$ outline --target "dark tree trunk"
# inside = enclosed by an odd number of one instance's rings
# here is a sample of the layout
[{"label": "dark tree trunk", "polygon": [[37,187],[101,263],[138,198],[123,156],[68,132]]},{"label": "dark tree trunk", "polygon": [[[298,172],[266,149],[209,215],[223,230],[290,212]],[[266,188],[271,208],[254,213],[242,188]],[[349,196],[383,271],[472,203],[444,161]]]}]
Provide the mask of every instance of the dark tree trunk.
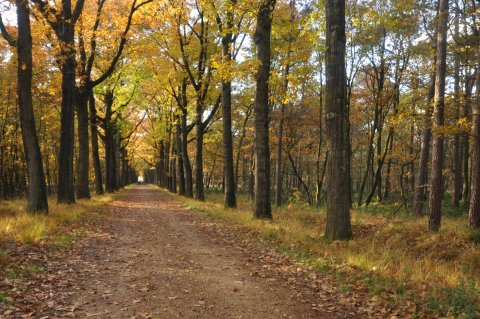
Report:
[{"label": "dark tree trunk", "polygon": [[170,151],[171,147],[170,142],[171,134],[171,130],[170,126],[167,130],[167,139],[165,143],[164,154],[164,169],[165,173],[164,178],[164,187],[171,191],[171,181],[170,160]]},{"label": "dark tree trunk", "polygon": [[[247,125],[249,119],[251,115],[252,109],[253,108],[248,108],[243,122],[241,134],[238,142],[236,158],[235,165],[235,178],[236,188],[238,191],[239,175],[239,167],[240,157],[242,154],[242,148],[244,139],[246,135]],[[246,180],[247,176],[245,166],[245,158],[243,158],[243,177],[242,175],[243,183],[243,187],[247,186],[246,185]]]},{"label": "dark tree trunk", "polygon": [[77,102],[76,104],[78,128],[78,173],[76,194],[78,199],[86,199],[90,198],[89,181],[89,130],[88,107],[89,91],[87,87],[83,86],[77,90]]},{"label": "dark tree trunk", "polygon": [[323,170],[321,173],[321,156],[323,145],[323,75],[322,56],[319,59],[319,70],[320,68],[319,77],[320,90],[319,97],[319,102],[318,135],[318,144],[316,160],[316,196],[315,203],[317,207],[320,205],[321,199],[321,195],[326,165],[328,158],[328,152],[326,153],[324,162],[323,166]]},{"label": "dark tree trunk", "polygon": [[203,148],[204,128],[202,119],[203,111],[203,101],[197,99],[196,114],[196,142],[195,165],[195,198],[198,200],[203,201],[205,200],[204,187],[203,158]]},{"label": "dark tree trunk", "polygon": [[277,155],[275,166],[275,207],[282,207],[282,183],[283,179],[282,168],[282,157],[284,126],[284,111],[285,105],[282,103],[280,107],[280,118],[278,124],[277,138],[277,142],[276,157]]},{"label": "dark tree trunk", "polygon": [[363,202],[363,196],[366,186],[368,178],[370,174],[373,174],[373,153],[374,151],[373,146],[376,128],[378,124],[378,111],[376,108],[375,113],[374,121],[370,132],[369,142],[368,144],[367,167],[363,177],[360,189],[358,200],[358,206],[362,206]]},{"label": "dark tree trunk", "polygon": [[160,141],[159,152],[159,156],[158,169],[159,171],[158,176],[159,186],[163,188],[167,187],[166,183],[166,179],[165,160],[165,151],[164,140]]},{"label": "dark tree trunk", "polygon": [[110,193],[115,191],[116,186],[115,183],[115,161],[115,143],[114,136],[115,124],[112,119],[113,92],[108,90],[105,95],[105,148],[105,168],[106,188],[106,192]]},{"label": "dark tree trunk", "polygon": [[[230,80],[222,79],[222,113],[223,129],[224,171],[225,185],[224,201],[225,207],[232,208],[236,207],[236,188],[234,168],[233,149],[232,124],[231,117],[231,106],[232,102],[231,93],[232,89]],[[232,52],[233,36],[232,32],[233,24],[233,13],[232,9],[228,9],[227,11],[225,36],[222,37],[222,53],[226,63],[230,63],[232,59]],[[230,7],[234,1],[228,1]]]},{"label": "dark tree trunk", "polygon": [[271,50],[271,37],[272,17],[275,4],[275,0],[264,0],[260,6],[257,17],[257,23],[254,38],[254,42],[256,46],[256,55],[261,64],[258,68],[256,76],[256,89],[254,115],[254,125],[255,135],[254,139],[255,155],[255,204],[254,217],[272,219],[270,196],[270,161],[269,138],[269,85]]},{"label": "dark tree trunk", "polygon": [[349,184],[348,143],[346,108],[347,107],[345,57],[346,36],[345,31],[345,0],[326,0],[325,4],[326,14],[326,42],[327,46],[325,63],[326,67],[326,134],[329,153],[326,175],[327,194],[326,198],[327,210],[327,218],[325,236],[326,240],[339,240],[351,238],[352,234],[350,218]]},{"label": "dark tree trunk", "polygon": [[96,194],[99,195],[103,194],[104,191],[103,186],[103,181],[101,165],[99,153],[98,132],[97,113],[95,103],[95,99],[92,89],[89,92],[89,102],[90,120],[91,140],[92,156],[94,169],[95,179],[95,184]]},{"label": "dark tree trunk", "polygon": [[[447,42],[448,14],[448,0],[439,0],[439,6],[438,17],[439,15],[437,42],[437,54],[436,75],[435,86],[434,109],[434,127],[438,128],[444,126],[444,104],[445,86],[446,64]],[[443,195],[443,174],[442,174],[444,158],[444,139],[442,135],[434,130],[433,136],[432,159],[432,173],[430,186],[429,209],[429,230],[434,231],[439,231],[441,223],[441,203]]]},{"label": "dark tree trunk", "polygon": [[[282,184],[283,180],[282,171],[282,152],[283,146],[284,124],[284,120],[286,104],[282,102],[280,106],[280,117],[278,125],[277,140],[277,154],[275,170],[275,206],[279,208],[282,204]],[[288,82],[288,77],[290,70],[290,65],[288,62],[285,68],[283,86],[285,96],[287,93],[289,81]]]},{"label": "dark tree trunk", "polygon": [[[463,190],[462,188],[463,184],[462,177],[462,167],[461,138],[460,133],[456,133],[454,137],[453,144],[453,168],[454,178],[452,200],[452,206],[455,208],[459,208]],[[460,58],[458,54],[455,54],[454,69],[454,94],[455,102],[454,100],[455,110],[455,119],[457,122],[460,118]],[[459,15],[457,11],[456,15],[454,29],[455,37],[458,38],[459,32]]]},{"label": "dark tree trunk", "polygon": [[474,229],[480,229],[480,88],[480,53],[477,52],[478,58],[477,56],[476,93],[476,100],[472,105],[472,118],[473,122],[472,129],[473,141],[472,145],[471,178],[470,204],[469,209],[469,226]]},{"label": "dark tree trunk", "polygon": [[34,112],[32,102],[32,43],[29,8],[26,0],[16,0],[17,12],[18,33],[17,48],[17,53],[18,65],[17,78],[18,102],[20,114],[20,122],[27,168],[27,190],[28,202],[27,211],[31,213],[48,213],[48,205],[45,179],[42,160],[35,123]]},{"label": "dark tree trunk", "polygon": [[[386,147],[382,156],[381,153],[379,156],[376,173],[375,174],[374,183],[372,187],[372,191],[371,192],[367,198],[365,203],[367,207],[371,202],[375,194],[375,191],[381,187],[381,173],[383,166],[384,165],[386,156],[388,152],[388,147]],[[392,130],[391,129],[387,138],[387,145],[390,143],[393,138],[394,131]]]},{"label": "dark tree trunk", "polygon": [[185,108],[182,112],[181,131],[182,129],[182,155],[184,167],[185,179],[185,195],[188,197],[193,197],[193,184],[192,169],[188,153],[188,139],[187,122],[186,118],[187,114]]},{"label": "dark tree trunk", "polygon": [[415,181],[414,198],[414,208],[413,206],[414,215],[419,216],[423,214],[423,208],[426,197],[428,167],[428,165],[430,154],[430,146],[432,131],[431,124],[432,126],[431,118],[432,114],[432,110],[430,105],[434,98],[435,86],[435,72],[432,76],[429,92],[426,111],[424,118],[423,131],[421,141],[420,156],[417,174]]},{"label": "dark tree trunk", "polygon": [[186,191],[185,186],[185,176],[184,171],[183,154],[182,149],[181,132],[181,128],[180,117],[178,116],[176,117],[175,132],[175,145],[177,157],[177,174],[178,194],[184,196]]},{"label": "dark tree trunk", "polygon": [[114,156],[114,166],[113,164],[114,170],[115,170],[113,175],[114,177],[114,182],[113,184],[116,191],[120,189],[120,136],[117,128],[117,124],[115,120],[113,123],[114,124],[113,129],[113,151],[115,155]]},{"label": "dark tree trunk", "polygon": [[[387,200],[390,196],[391,188],[391,174],[392,158],[389,158],[387,164],[386,174],[385,183],[385,189],[383,198]],[[391,155],[393,151],[393,139],[394,129],[392,126],[390,129],[390,133],[392,136],[387,146],[388,148],[388,153]]]},{"label": "dark tree trunk", "polygon": [[[79,1],[76,6],[75,15],[72,15],[71,0],[62,0],[61,16],[57,26],[54,30],[59,41],[62,60],[61,66],[62,80],[61,86],[62,90],[60,140],[60,147],[58,161],[57,202],[70,204],[75,202],[73,165],[74,145],[74,121],[75,85],[76,57],[74,36],[75,32],[75,23],[81,11],[83,5],[83,1]],[[51,14],[47,12],[46,15]]]},{"label": "dark tree trunk", "polygon": [[[469,203],[470,193],[470,165],[469,167],[470,150],[469,135],[465,131],[462,135],[463,147],[463,193],[462,197],[464,200],[465,206],[467,207]],[[473,86],[469,82],[471,81],[465,81],[465,101],[463,109],[463,117],[470,120],[471,96]]]},{"label": "dark tree trunk", "polygon": [[74,29],[70,24],[66,23],[62,34],[63,38],[61,39],[62,55],[64,61],[61,66],[62,76],[62,91],[61,114],[60,143],[58,172],[57,193],[57,202],[62,203],[75,204],[73,167],[74,139],[74,110],[75,88],[75,68],[76,64],[75,60],[74,41]]}]

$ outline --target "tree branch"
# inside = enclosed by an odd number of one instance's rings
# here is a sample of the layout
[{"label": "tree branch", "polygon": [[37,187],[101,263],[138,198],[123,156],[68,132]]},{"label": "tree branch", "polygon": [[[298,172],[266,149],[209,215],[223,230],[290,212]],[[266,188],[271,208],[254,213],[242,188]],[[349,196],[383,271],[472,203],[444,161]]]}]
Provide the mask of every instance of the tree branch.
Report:
[{"label": "tree branch", "polygon": [[122,54],[127,40],[127,35],[131,27],[134,14],[138,9],[154,0],[146,0],[137,5],[137,0],[134,0],[131,7],[126,26],[122,34],[120,43],[117,52],[112,61],[109,67],[106,72],[97,79],[91,82],[91,86],[94,87],[98,85],[107,79],[113,73]]},{"label": "tree branch", "polygon": [[0,30],[3,37],[8,43],[9,45],[13,47],[17,47],[17,41],[10,35],[6,29],[5,24],[4,26],[3,20],[1,14],[0,15]]}]

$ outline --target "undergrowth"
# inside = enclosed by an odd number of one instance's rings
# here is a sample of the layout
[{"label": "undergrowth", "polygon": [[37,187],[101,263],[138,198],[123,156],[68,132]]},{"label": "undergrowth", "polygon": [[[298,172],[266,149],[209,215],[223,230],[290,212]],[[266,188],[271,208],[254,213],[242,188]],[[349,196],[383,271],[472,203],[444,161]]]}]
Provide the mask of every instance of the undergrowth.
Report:
[{"label": "undergrowth", "polygon": [[[11,242],[23,244],[32,244],[37,243],[48,236],[55,234],[59,227],[71,224],[79,221],[83,218],[87,217],[89,211],[95,207],[104,204],[112,199],[112,195],[105,195],[101,196],[95,196],[88,200],[79,200],[75,205],[55,204],[50,204],[48,215],[38,214],[29,214],[25,212],[26,204],[26,200],[22,200],[0,201],[0,249]],[[0,260],[5,252],[0,250]],[[60,237],[59,241],[69,241],[64,238]],[[64,236],[64,234],[59,234],[59,236]]]}]

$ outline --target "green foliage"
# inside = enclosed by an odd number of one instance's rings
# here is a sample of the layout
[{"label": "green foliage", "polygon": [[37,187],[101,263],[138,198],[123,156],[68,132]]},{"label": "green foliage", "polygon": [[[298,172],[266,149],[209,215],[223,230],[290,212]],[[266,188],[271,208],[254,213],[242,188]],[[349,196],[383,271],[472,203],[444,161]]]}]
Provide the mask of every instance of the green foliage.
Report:
[{"label": "green foliage", "polygon": [[472,281],[468,282],[462,281],[460,285],[456,287],[445,287],[442,289],[438,289],[428,296],[426,306],[427,310],[436,316],[450,318],[473,319],[478,318],[480,307],[478,303],[479,292],[478,289]]}]

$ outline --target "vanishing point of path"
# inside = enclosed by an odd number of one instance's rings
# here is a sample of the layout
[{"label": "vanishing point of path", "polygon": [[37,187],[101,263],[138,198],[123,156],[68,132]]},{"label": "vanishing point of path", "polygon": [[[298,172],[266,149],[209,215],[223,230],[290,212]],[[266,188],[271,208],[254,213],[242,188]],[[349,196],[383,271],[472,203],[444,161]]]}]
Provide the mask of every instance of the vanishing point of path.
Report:
[{"label": "vanishing point of path", "polygon": [[147,186],[136,186],[123,192],[108,206],[113,210],[107,219],[83,238],[78,239],[60,259],[52,262],[42,286],[50,291],[28,316],[12,316],[11,318],[207,318],[261,318],[385,318],[358,294],[341,292],[319,274],[306,271],[294,264],[286,257],[270,249],[260,246],[252,234],[221,223],[212,222],[168,200],[166,195]]}]

